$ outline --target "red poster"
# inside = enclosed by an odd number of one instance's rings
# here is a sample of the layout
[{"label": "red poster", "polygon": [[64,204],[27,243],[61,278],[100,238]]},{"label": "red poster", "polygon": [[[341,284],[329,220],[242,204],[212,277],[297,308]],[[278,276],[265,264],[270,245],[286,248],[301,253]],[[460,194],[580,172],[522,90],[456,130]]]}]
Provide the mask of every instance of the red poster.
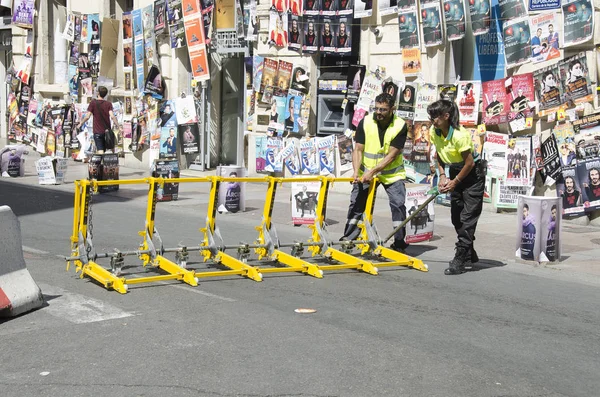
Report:
[{"label": "red poster", "polygon": [[533,73],[525,73],[527,74],[515,75],[512,78],[512,84],[509,90],[509,99],[510,105],[508,119],[510,121],[514,120],[520,112],[526,117],[530,117],[533,113],[530,109],[529,102],[534,101],[535,95],[533,79]]},{"label": "red poster", "polygon": [[487,81],[482,84],[483,96],[483,123],[487,125],[494,125],[508,122],[507,121],[507,116],[510,104],[509,98],[506,91],[505,84],[505,79],[498,79],[500,80]]},{"label": "red poster", "polygon": [[186,21],[184,25],[187,44],[188,47],[193,47],[197,45],[204,44],[205,42],[203,25],[200,18],[193,18],[193,19]]},{"label": "red poster", "polygon": [[190,51],[190,58],[192,69],[192,73],[194,80],[201,81],[210,79],[206,50],[204,44]]}]

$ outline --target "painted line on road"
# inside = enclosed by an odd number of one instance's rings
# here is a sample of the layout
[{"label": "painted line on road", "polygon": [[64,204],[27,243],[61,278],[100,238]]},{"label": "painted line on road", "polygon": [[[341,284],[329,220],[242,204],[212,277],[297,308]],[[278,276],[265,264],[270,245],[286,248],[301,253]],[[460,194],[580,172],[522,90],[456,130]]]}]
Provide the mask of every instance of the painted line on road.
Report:
[{"label": "painted line on road", "polygon": [[26,246],[23,245],[22,248],[23,251],[28,253],[40,255],[48,255],[49,253],[50,252],[40,250]]},{"label": "painted line on road", "polygon": [[168,284],[168,286],[175,288],[181,289],[187,291],[205,296],[229,302],[236,302],[237,300],[208,292],[197,289],[197,287],[190,287],[183,285]]},{"label": "painted line on road", "polygon": [[134,315],[134,313],[127,312],[119,308],[99,300],[95,299],[76,293],[72,293],[60,288],[43,284],[39,284],[47,300],[48,306],[41,309],[52,316],[66,320],[72,323],[79,324],[96,322],[129,317]]}]

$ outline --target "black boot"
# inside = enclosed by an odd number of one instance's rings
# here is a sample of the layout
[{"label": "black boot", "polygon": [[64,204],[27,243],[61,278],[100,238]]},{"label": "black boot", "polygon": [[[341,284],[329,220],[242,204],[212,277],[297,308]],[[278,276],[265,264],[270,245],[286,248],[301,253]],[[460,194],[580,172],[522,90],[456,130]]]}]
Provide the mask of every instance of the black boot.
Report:
[{"label": "black boot", "polygon": [[470,256],[470,261],[471,263],[475,263],[479,262],[479,258],[476,251],[475,250],[473,246],[472,246],[470,250],[471,251]]},{"label": "black boot", "polygon": [[470,262],[470,258],[468,259],[467,255],[469,255],[469,250],[464,247],[456,247],[455,257],[449,262],[449,268],[445,269],[444,274],[447,275],[457,275],[461,274],[465,272],[465,265]]}]

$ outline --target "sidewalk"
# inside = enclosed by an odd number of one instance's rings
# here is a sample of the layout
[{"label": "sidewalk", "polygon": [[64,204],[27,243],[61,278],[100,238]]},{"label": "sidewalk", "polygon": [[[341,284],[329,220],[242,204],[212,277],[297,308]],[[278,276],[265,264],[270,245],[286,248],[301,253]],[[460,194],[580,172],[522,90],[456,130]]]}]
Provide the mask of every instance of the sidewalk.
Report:
[{"label": "sidewalk", "polygon": [[[523,261],[515,257],[517,228],[516,213],[496,213],[490,204],[484,204],[484,210],[478,226],[476,248],[480,258],[482,267],[506,264],[522,266],[524,272],[540,266],[577,274],[583,277],[589,275],[600,276],[600,267],[598,259],[600,255],[600,228],[592,226],[581,226],[563,221],[562,234],[562,255],[561,262],[544,264]],[[407,254],[421,258],[427,262],[448,262],[454,255],[455,232],[451,223],[449,207],[435,205],[434,239],[430,242],[411,245]],[[342,234],[349,201],[350,183],[338,183],[333,186],[328,198],[327,219],[329,234],[335,239]],[[375,222],[382,237],[392,231],[389,207],[386,194],[381,188],[378,193],[374,217]],[[39,187],[72,192],[74,180],[87,178],[87,164],[69,160],[65,183],[61,185],[47,185]],[[26,155],[25,176],[21,178],[2,178],[3,181],[39,186],[34,162],[39,158],[37,152]],[[265,187],[259,183],[249,183],[246,187],[246,206],[261,209],[264,203]],[[150,176],[148,171],[120,166],[120,179],[135,179]],[[289,185],[283,185],[278,190],[276,204],[281,208],[289,206],[291,194]],[[180,176],[197,177],[215,175],[215,170],[203,171],[183,170]],[[146,189],[136,185],[124,187],[115,195],[125,194],[125,189]],[[274,223],[290,226],[291,220],[274,219]],[[165,204],[177,205],[177,201]]]}]

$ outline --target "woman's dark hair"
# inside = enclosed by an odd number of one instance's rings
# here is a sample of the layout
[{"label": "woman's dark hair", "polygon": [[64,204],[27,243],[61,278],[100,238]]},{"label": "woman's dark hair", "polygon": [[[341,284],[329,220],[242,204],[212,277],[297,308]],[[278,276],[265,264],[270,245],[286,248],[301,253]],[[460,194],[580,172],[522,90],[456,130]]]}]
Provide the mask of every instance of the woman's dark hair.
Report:
[{"label": "woman's dark hair", "polygon": [[449,123],[453,128],[458,129],[460,128],[460,113],[456,104],[452,101],[442,99],[432,103],[427,107],[427,111],[429,115],[432,119],[438,117],[442,116],[447,113],[449,114]]}]

